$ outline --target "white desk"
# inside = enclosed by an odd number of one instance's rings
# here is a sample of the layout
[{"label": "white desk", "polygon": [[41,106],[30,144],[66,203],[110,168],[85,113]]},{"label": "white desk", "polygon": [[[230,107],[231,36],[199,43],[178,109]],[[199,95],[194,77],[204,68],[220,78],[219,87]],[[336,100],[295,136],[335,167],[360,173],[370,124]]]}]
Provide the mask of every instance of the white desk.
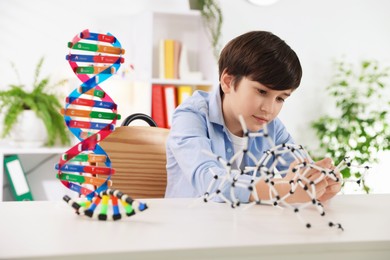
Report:
[{"label": "white desk", "polygon": [[327,218],[343,223],[344,232],[328,228],[313,209],[306,210],[305,216],[313,222],[312,229],[307,229],[290,210],[282,210],[269,206],[255,206],[246,210],[232,209],[227,204],[203,203],[190,207],[192,199],[147,200],[150,209],[137,215],[115,222],[104,222],[77,216],[69,206],[62,201],[50,202],[0,202],[0,258],[31,258],[35,257],[53,259],[111,259],[259,259],[261,255],[266,259],[324,259],[328,260],[339,259],[390,259],[390,195],[339,195],[326,206]]}]

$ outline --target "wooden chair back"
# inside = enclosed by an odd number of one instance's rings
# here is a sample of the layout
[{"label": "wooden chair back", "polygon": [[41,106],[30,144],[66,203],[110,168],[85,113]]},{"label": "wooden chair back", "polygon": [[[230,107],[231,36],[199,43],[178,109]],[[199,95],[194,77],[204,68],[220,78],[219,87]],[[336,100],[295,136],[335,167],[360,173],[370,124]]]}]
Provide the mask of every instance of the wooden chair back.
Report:
[{"label": "wooden chair back", "polygon": [[122,126],[117,128],[107,137],[99,143],[108,155],[112,163],[112,167],[116,170],[112,177],[113,184],[112,188],[118,189],[135,199],[146,198],[164,198],[167,180],[166,165],[166,141],[169,131],[168,129],[155,127],[143,126]]}]

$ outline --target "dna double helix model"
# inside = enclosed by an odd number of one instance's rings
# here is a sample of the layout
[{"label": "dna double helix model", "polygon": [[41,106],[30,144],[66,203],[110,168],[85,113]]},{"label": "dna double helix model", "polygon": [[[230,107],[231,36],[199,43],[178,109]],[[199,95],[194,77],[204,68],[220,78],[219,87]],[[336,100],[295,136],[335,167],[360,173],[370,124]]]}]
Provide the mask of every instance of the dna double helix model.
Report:
[{"label": "dna double helix model", "polygon": [[75,74],[82,82],[80,86],[71,92],[65,101],[65,106],[61,111],[68,129],[81,141],[62,154],[59,162],[56,166],[58,179],[69,189],[80,195],[74,200],[66,194],[63,198],[71,207],[75,209],[77,214],[101,220],[118,220],[124,217],[133,215],[137,212],[144,211],[147,207],[146,203],[139,202],[118,190],[110,189],[112,185],[111,176],[116,172],[111,166],[111,162],[108,156],[98,143],[104,139],[115,129],[115,125],[120,116],[117,112],[117,105],[112,99],[99,85],[117,72],[124,61],[122,56],[125,52],[118,40],[111,33],[103,34],[95,33],[85,30],[75,36],[72,41],[68,43],[69,53],[66,58]]},{"label": "dna double helix model", "polygon": [[[333,185],[337,183],[342,183],[341,171],[347,168],[354,168],[359,171],[359,178],[353,181],[359,185],[363,182],[370,168],[369,166],[359,165],[352,164],[352,159],[346,156],[337,166],[323,167],[316,164],[302,145],[288,143],[276,144],[270,136],[267,126],[264,126],[262,132],[250,132],[247,127],[243,117],[239,116],[240,123],[243,130],[245,143],[244,147],[236,152],[229,160],[225,160],[223,157],[205,150],[203,152],[216,160],[225,168],[226,175],[219,175],[210,168],[210,172],[213,177],[210,182],[206,191],[201,198],[205,203],[216,199],[225,202],[233,208],[239,207],[242,203],[236,195],[236,189],[240,187],[249,190],[255,200],[244,206],[245,210],[254,205],[271,205],[277,208],[282,208],[291,209],[298,218],[299,221],[305,224],[306,228],[311,228],[312,224],[302,214],[306,209],[310,207],[317,211],[328,227],[337,229],[343,231],[344,229],[341,224],[327,219],[324,207],[321,202],[317,197],[315,185],[326,178],[329,181],[333,181]],[[259,159],[248,149],[250,142],[250,138],[262,138],[264,142],[268,142],[270,149],[264,152]],[[278,166],[286,165],[287,163],[283,156],[294,160],[296,164],[292,168],[293,177],[285,180],[276,176],[288,174],[289,169],[282,170],[278,170]],[[307,201],[297,202],[288,202],[288,200],[300,187],[307,195]],[[269,198],[260,200],[256,183],[263,181],[269,188],[268,194]],[[254,163],[251,165],[245,165],[239,169],[235,169],[232,165],[237,165],[236,160],[241,156],[246,156]],[[291,188],[282,194],[274,187],[283,183],[287,185]],[[250,176],[250,179],[240,179],[244,175]],[[311,170],[316,170],[319,174],[313,175]]]}]

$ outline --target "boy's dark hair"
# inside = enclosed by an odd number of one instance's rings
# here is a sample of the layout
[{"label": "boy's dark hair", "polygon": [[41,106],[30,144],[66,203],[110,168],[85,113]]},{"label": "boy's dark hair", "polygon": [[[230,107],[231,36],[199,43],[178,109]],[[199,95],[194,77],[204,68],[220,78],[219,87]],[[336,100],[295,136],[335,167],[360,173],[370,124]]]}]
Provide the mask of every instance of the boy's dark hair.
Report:
[{"label": "boy's dark hair", "polygon": [[228,43],[222,50],[219,60],[219,79],[225,69],[228,74],[234,76],[234,86],[236,86],[244,76],[251,80],[259,82],[269,88],[277,90],[297,89],[300,83],[302,75],[302,70],[299,59],[296,54],[285,42],[275,35],[266,31],[251,31],[235,38]]}]

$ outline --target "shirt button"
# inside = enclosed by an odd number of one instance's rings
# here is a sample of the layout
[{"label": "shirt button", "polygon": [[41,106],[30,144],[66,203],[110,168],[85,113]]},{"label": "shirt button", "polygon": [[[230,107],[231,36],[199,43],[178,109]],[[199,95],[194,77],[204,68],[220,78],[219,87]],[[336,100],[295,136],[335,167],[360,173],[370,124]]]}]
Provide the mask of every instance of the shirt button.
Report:
[{"label": "shirt button", "polygon": [[227,150],[228,153],[231,153],[232,151],[231,147],[230,149],[229,147]]}]

